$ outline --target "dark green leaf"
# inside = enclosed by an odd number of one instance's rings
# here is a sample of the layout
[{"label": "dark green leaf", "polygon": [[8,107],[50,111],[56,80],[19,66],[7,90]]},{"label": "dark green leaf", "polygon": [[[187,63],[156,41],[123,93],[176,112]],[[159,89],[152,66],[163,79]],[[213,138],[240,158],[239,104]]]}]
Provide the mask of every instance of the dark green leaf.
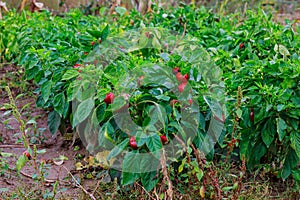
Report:
[{"label": "dark green leaf", "polygon": [[139,177],[141,175],[137,173],[126,172],[123,171],[122,173],[122,177],[121,184],[124,186],[134,183]]},{"label": "dark green leaf", "polygon": [[86,119],[89,115],[93,109],[94,107],[94,99],[92,98],[88,98],[79,104],[79,105],[75,111],[74,117],[73,120],[73,127],[74,127]]},{"label": "dark green leaf", "polygon": [[41,87],[42,95],[43,98],[45,102],[47,102],[51,93],[52,81],[50,80],[45,82],[44,82]]},{"label": "dark green leaf", "polygon": [[281,174],[282,179],[284,180],[291,174],[292,170],[299,162],[299,158],[296,153],[292,148],[290,148],[286,156],[283,167]]},{"label": "dark green leaf", "polygon": [[90,35],[98,39],[101,38],[102,34],[102,32],[97,30],[88,30],[90,29],[86,30]]},{"label": "dark green leaf", "polygon": [[269,147],[272,142],[273,142],[275,134],[275,128],[273,124],[271,119],[268,119],[268,120],[264,125],[262,129],[262,139],[266,146]]},{"label": "dark green leaf", "polygon": [[51,134],[54,135],[57,131],[59,127],[61,121],[61,117],[60,117],[59,113],[55,112],[57,111],[53,111],[49,113],[48,116],[48,126]]},{"label": "dark green leaf", "polygon": [[294,149],[298,157],[300,158],[300,135],[298,131],[292,131],[290,139],[292,148]]},{"label": "dark green leaf", "polygon": [[286,130],[287,126],[285,122],[282,118],[276,118],[277,128],[277,132],[279,136],[279,140],[282,141],[286,133],[285,128]]},{"label": "dark green leaf", "polygon": [[147,139],[147,140],[146,144],[148,148],[151,152],[160,151],[162,148],[162,144],[160,138],[160,136],[155,133],[152,133],[152,135],[151,133]]},{"label": "dark green leaf", "polygon": [[103,41],[105,41],[108,36],[110,32],[109,27],[107,24],[106,27],[102,30],[101,35],[102,42]]},{"label": "dark green leaf", "polygon": [[157,176],[157,172],[155,171],[151,172],[149,172],[143,173],[141,175],[141,180],[142,184],[147,191],[151,191],[155,186],[158,182],[160,180],[155,176]]},{"label": "dark green leaf", "polygon": [[62,78],[62,80],[69,80],[73,78],[78,76],[79,74],[80,73],[76,70],[72,69],[71,70],[67,70],[64,74]]},{"label": "dark green leaf", "polygon": [[57,111],[60,115],[61,116],[63,115],[65,106],[65,98],[64,93],[60,93],[58,94],[54,97],[54,101],[53,103],[55,111]]},{"label": "dark green leaf", "polygon": [[124,140],[120,143],[121,144],[116,145],[110,152],[107,158],[108,162],[111,158],[113,158],[117,156],[127,147],[129,143],[129,139],[128,138]]}]

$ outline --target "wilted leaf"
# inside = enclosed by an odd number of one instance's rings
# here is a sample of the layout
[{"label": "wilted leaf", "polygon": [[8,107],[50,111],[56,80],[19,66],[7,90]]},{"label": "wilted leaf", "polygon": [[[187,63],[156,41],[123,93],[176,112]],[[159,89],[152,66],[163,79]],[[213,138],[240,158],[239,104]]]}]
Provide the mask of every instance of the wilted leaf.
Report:
[{"label": "wilted leaf", "polygon": [[96,158],[97,163],[99,163],[99,164],[102,168],[106,169],[110,168],[108,167],[112,165],[109,164],[114,162],[116,158],[112,157],[111,159],[110,157],[110,163],[108,163],[107,159],[111,152],[112,151],[106,151],[108,150],[100,152],[97,153],[95,158]]},{"label": "wilted leaf", "polygon": [[64,162],[64,160],[56,160],[58,161],[54,160],[53,159],[53,163],[58,166],[62,165]]},{"label": "wilted leaf", "polygon": [[77,171],[79,171],[85,168],[81,162],[77,162],[75,165]]}]

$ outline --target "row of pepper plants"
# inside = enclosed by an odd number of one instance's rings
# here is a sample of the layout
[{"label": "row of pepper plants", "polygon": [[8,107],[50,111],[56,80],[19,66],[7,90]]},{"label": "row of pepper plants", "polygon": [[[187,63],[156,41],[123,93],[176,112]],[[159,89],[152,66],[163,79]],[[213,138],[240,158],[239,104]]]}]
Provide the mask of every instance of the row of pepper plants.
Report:
[{"label": "row of pepper plants", "polygon": [[[101,129],[96,131],[96,139],[89,135],[90,131],[83,131],[83,141],[91,151],[98,151],[97,146],[109,147],[110,143],[114,145],[108,159],[118,158],[123,150],[127,151],[123,164],[122,184],[127,185],[140,179],[147,190],[151,190],[158,183],[157,172],[134,173],[124,170],[146,168],[150,163],[136,161],[134,156],[140,153],[161,151],[164,145],[178,139],[188,146],[179,143],[180,148],[192,153],[196,149],[191,149],[189,145],[200,149],[209,125],[213,120],[224,123],[220,136],[214,147],[206,156],[207,161],[212,161],[215,152],[222,152],[229,149],[247,162],[247,169],[251,170],[262,167],[268,167],[278,178],[287,179],[291,174],[299,183],[300,179],[299,159],[300,155],[300,43],[299,32],[293,29],[290,21],[284,26],[272,21],[272,16],[261,10],[257,12],[247,11],[245,15],[235,14],[219,16],[202,7],[183,6],[166,10],[154,6],[154,12],[143,15],[135,11],[128,12],[122,8],[117,8],[115,14],[109,16],[105,15],[105,9],[100,9],[100,16],[86,16],[77,10],[66,13],[64,17],[54,16],[49,12],[33,13],[24,12],[20,14],[14,11],[9,12],[0,22],[0,52],[2,61],[15,63],[25,68],[25,80],[32,80],[37,87],[34,92],[38,95],[36,105],[48,110],[48,125],[52,134],[56,134],[61,124],[69,123],[78,130],[83,122],[91,127],[101,124]],[[188,49],[181,49],[176,52],[168,51],[167,45],[161,42],[166,30],[171,31],[198,39],[194,43],[199,49],[198,53],[202,55],[202,62],[212,70],[201,71],[203,68],[195,68],[191,57],[196,47],[190,45]],[[116,50],[111,44],[105,46],[107,40],[125,32],[138,33],[139,48],[114,56],[110,53]],[[214,87],[214,80],[209,82],[201,76],[214,77],[224,84],[225,113],[219,115],[211,109],[215,106],[202,96]],[[123,131],[113,117],[116,111],[127,110],[134,123],[147,129],[148,137],[143,137],[144,131],[137,129],[132,132]],[[197,112],[199,123],[195,125],[185,123],[187,130],[180,130],[179,123],[184,124],[185,115]],[[191,142],[184,132],[191,132],[190,128],[196,130]],[[186,158],[179,162],[178,173],[182,172],[182,166],[186,166]],[[193,170],[201,181],[201,169]],[[123,42],[122,50],[130,38],[130,33]],[[116,88],[122,90],[127,96],[122,93],[115,93]],[[144,48],[150,43],[156,48]],[[149,67],[157,63],[156,71]],[[130,77],[122,76],[134,70]],[[154,128],[158,123],[162,127],[160,130]],[[171,74],[168,79],[162,74]],[[158,63],[163,63],[164,67],[158,67]],[[170,43],[176,39],[168,38]],[[170,90],[169,84],[176,90]]]}]

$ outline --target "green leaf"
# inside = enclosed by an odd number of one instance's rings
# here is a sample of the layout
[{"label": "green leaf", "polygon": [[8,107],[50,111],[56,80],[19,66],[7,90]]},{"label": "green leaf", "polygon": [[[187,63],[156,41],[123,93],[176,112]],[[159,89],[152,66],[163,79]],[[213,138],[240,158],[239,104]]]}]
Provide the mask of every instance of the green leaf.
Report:
[{"label": "green leaf", "polygon": [[202,170],[200,168],[200,171],[196,173],[196,174],[198,181],[202,181],[201,180],[204,174]]},{"label": "green leaf", "polygon": [[292,148],[290,148],[286,156],[285,160],[281,174],[282,179],[284,180],[291,174],[292,170],[299,162],[299,158],[296,153]]},{"label": "green leaf", "polygon": [[136,134],[136,138],[137,146],[139,147],[145,144],[146,143],[149,136],[143,131],[137,131]]},{"label": "green leaf", "polygon": [[233,187],[231,186],[226,186],[228,187],[224,187],[223,186],[222,191],[229,191],[233,189]]},{"label": "green leaf", "polygon": [[53,111],[49,113],[48,116],[48,126],[51,134],[54,135],[57,131],[59,127],[61,121],[61,117],[60,117],[59,113],[55,112],[57,111]]},{"label": "green leaf", "polygon": [[239,119],[240,118],[241,118],[243,113],[241,109],[237,109],[236,112],[236,113]]},{"label": "green leaf", "polygon": [[286,106],[282,104],[278,104],[280,105],[277,105],[277,110],[278,112],[282,111],[285,107]]},{"label": "green leaf", "polygon": [[141,35],[138,42],[140,48],[145,48],[147,45],[149,40],[145,35],[145,33],[141,34]]},{"label": "green leaf", "polygon": [[111,109],[114,111],[118,111],[120,109],[126,104],[126,99],[125,101],[124,97],[120,96],[117,96],[114,100],[113,104],[111,105]]},{"label": "green leaf", "polygon": [[272,142],[273,142],[275,135],[275,128],[270,118],[264,125],[262,129],[262,139],[266,146],[269,147]]},{"label": "green leaf", "polygon": [[134,183],[139,177],[139,174],[138,173],[124,172],[123,170],[122,175],[121,185],[122,184],[124,186]]},{"label": "green leaf", "polygon": [[102,34],[102,32],[97,30],[88,30],[90,29],[86,30],[90,35],[98,39],[101,38]]},{"label": "green leaf", "polygon": [[159,41],[155,36],[152,40],[152,46],[156,49],[161,49],[161,45]]},{"label": "green leaf", "polygon": [[44,102],[47,102],[51,93],[52,82],[53,81],[49,80],[45,82],[44,82],[41,87],[42,95],[42,96],[44,100]]},{"label": "green leaf", "polygon": [[11,157],[15,154],[4,152],[0,152],[0,156],[3,157]]},{"label": "green leaf", "polygon": [[282,45],[279,45],[279,53],[284,56],[286,56],[290,55],[290,53],[286,47]]},{"label": "green leaf", "polygon": [[62,80],[69,80],[73,78],[78,76],[79,74],[80,73],[76,70],[72,69],[71,70],[67,70],[64,74],[62,78]]},{"label": "green leaf", "polygon": [[142,184],[147,191],[151,191],[155,186],[158,182],[160,180],[155,176],[157,176],[157,172],[155,171],[151,172],[149,172],[143,173],[141,175],[141,180]]},{"label": "green leaf", "polygon": [[282,141],[286,133],[285,128],[286,130],[287,126],[285,122],[282,118],[276,118],[277,130],[277,132],[279,136],[279,140]]},{"label": "green leaf", "polygon": [[116,145],[110,152],[107,158],[108,162],[111,158],[113,158],[117,156],[128,146],[129,142],[129,138],[128,138],[124,140],[120,143],[121,144]]},{"label": "green leaf", "polygon": [[57,94],[54,98],[54,99],[53,103],[55,111],[57,111],[60,115],[61,116],[63,115],[65,106],[65,97],[64,93],[61,93]]},{"label": "green leaf", "polygon": [[7,188],[0,188],[0,193],[8,192],[10,190]]},{"label": "green leaf", "polygon": [[148,149],[152,152],[158,151],[162,149],[162,144],[160,139],[160,135],[159,137],[156,133],[152,133],[147,139],[146,146],[147,144]]},{"label": "green leaf", "polygon": [[293,176],[296,181],[300,181],[300,169],[295,169],[297,170],[293,170]]},{"label": "green leaf", "polygon": [[245,158],[249,160],[248,163],[248,165],[250,169],[254,167],[254,166],[259,164],[260,163],[260,159],[266,154],[267,150],[266,146],[260,140],[253,145],[249,145],[249,148],[251,148],[251,152],[252,151],[250,155]]},{"label": "green leaf", "polygon": [[140,165],[139,158],[141,157],[139,153],[135,152],[127,152],[127,153],[124,158],[123,163],[122,170],[128,172],[133,172],[135,173],[140,172]]},{"label": "green leaf", "polygon": [[295,131],[293,131],[292,130],[290,139],[292,148],[294,149],[298,157],[300,158],[300,136],[299,132]]},{"label": "green leaf", "polygon": [[108,36],[110,32],[109,27],[107,24],[106,27],[102,30],[101,35],[102,42],[103,41],[105,41]]},{"label": "green leaf", "polygon": [[94,107],[94,101],[92,97],[90,98],[89,98],[80,103],[75,112],[73,122],[73,127],[74,127],[86,119],[89,115]]},{"label": "green leaf", "polygon": [[140,157],[138,153],[132,152],[128,152],[125,156],[123,161],[122,170],[122,180],[121,182],[123,186],[133,183],[140,177],[140,173],[136,173],[140,171],[140,164],[139,159]]},{"label": "green leaf", "polygon": [[27,160],[26,156],[22,154],[21,156],[20,154],[20,156],[16,162],[16,169],[18,173],[19,173],[21,169],[25,166]]},{"label": "green leaf", "polygon": [[116,132],[115,131],[112,125],[108,122],[104,124],[101,128],[98,133],[98,145],[100,146],[111,145],[113,140],[112,138],[115,137],[112,135]]},{"label": "green leaf", "polygon": [[115,10],[121,17],[126,13],[127,9],[123,7],[118,6],[118,7],[115,8]]}]

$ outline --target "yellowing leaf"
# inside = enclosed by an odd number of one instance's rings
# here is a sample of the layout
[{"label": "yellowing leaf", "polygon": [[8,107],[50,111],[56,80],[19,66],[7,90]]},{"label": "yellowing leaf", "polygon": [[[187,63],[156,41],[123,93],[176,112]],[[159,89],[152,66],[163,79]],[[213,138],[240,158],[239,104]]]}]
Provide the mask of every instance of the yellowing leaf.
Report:
[{"label": "yellowing leaf", "polygon": [[110,161],[110,163],[107,162],[107,158],[110,152],[111,151],[106,151],[108,150],[100,152],[97,153],[95,159],[96,157],[96,160],[102,168],[106,169],[109,168],[111,162],[112,164],[115,160],[115,158],[111,158]]},{"label": "yellowing leaf", "polygon": [[77,171],[81,171],[80,170],[84,169],[84,167],[81,162],[77,162],[75,165]]},{"label": "yellowing leaf", "polygon": [[201,198],[204,198],[205,196],[205,186],[201,186],[200,190],[199,194],[200,193]]},{"label": "yellowing leaf", "polygon": [[93,156],[89,156],[85,158],[84,159],[84,160],[87,164],[89,166],[95,166],[95,160]]},{"label": "yellowing leaf", "polygon": [[186,159],[183,159],[181,164],[178,168],[178,172],[181,173],[183,171],[184,165],[186,161]]}]

